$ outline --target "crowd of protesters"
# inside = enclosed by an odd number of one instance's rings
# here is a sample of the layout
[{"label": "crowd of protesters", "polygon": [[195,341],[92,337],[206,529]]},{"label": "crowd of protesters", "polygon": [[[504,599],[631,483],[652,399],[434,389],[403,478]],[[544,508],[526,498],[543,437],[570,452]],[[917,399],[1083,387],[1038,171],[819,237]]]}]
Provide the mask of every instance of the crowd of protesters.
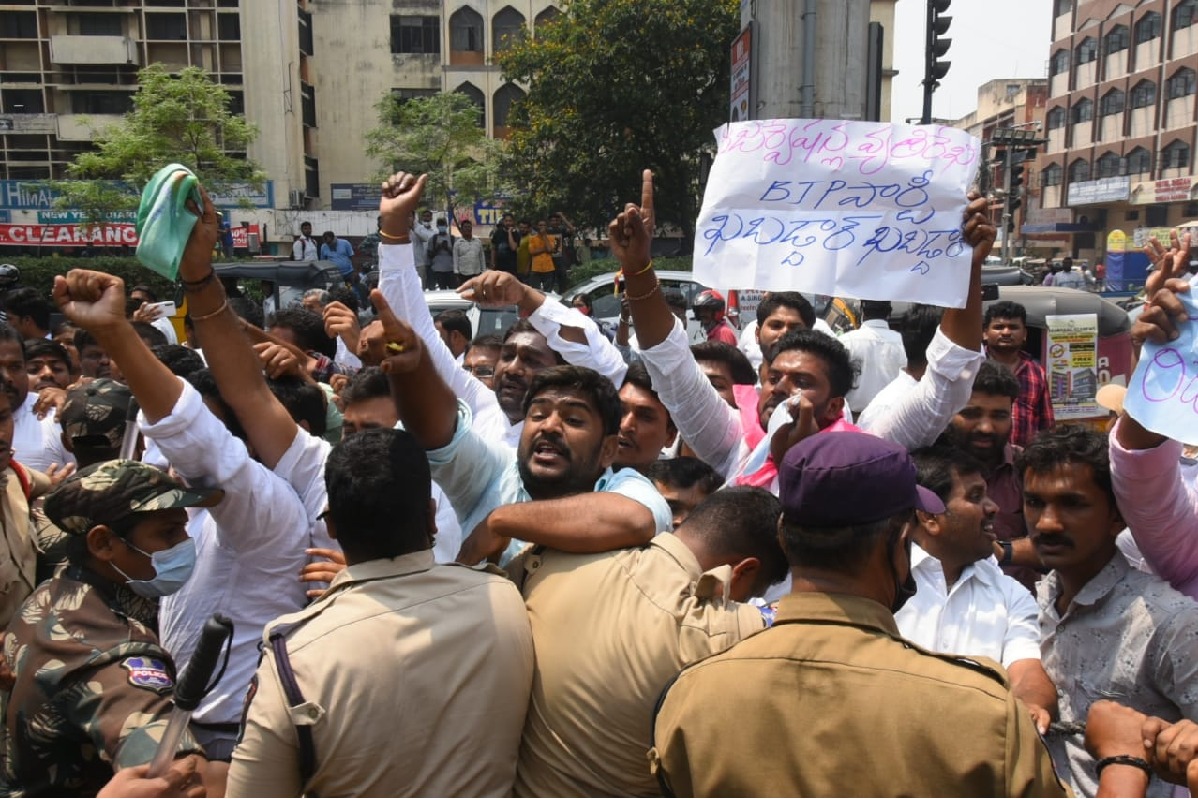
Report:
[{"label": "crowd of protesters", "polygon": [[[420,205],[426,178],[401,172],[385,182],[379,213],[379,286],[365,297],[350,286],[309,293],[300,305],[267,309],[223,285],[211,266],[218,219],[206,196],[179,268],[186,327],[174,331],[147,288],[81,268],[56,278],[51,297],[8,285],[0,334],[0,464],[3,789],[15,795],[96,796],[1067,795],[1166,795],[1198,778],[1198,471],[1194,449],[1147,430],[1106,393],[1111,419],[1094,425],[1058,424],[1037,355],[1027,351],[1027,311],[1013,301],[982,306],[981,269],[996,237],[985,199],[970,195],[960,226],[973,260],[963,308],[916,305],[899,317],[887,301],[864,302],[861,327],[837,338],[800,292],[768,293],[745,335],[729,326],[722,294],[703,290],[690,306],[661,285],[650,255],[654,227],[652,175],[606,231],[625,295],[619,331],[600,328],[585,297],[561,303],[576,230],[560,213],[531,225],[505,216],[486,251],[464,222],[457,237]],[[1133,342],[1166,342],[1196,323],[1187,313],[1189,238],[1149,247],[1154,268]],[[229,652],[178,741],[166,738],[174,690],[214,613],[233,622]],[[516,306],[520,319],[500,336],[474,337],[467,314],[430,315],[424,288],[452,288],[480,306]],[[700,322],[706,341],[691,343],[687,312]],[[165,738],[169,769],[149,772]]]}]

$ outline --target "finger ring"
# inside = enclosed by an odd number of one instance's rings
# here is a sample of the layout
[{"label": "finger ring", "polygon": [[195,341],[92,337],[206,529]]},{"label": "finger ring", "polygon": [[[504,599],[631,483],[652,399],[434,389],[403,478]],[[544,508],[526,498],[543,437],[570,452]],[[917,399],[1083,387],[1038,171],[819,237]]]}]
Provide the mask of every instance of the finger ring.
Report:
[{"label": "finger ring", "polygon": [[391,342],[386,345],[386,350],[390,352],[401,353],[406,352],[406,346],[402,343]]}]

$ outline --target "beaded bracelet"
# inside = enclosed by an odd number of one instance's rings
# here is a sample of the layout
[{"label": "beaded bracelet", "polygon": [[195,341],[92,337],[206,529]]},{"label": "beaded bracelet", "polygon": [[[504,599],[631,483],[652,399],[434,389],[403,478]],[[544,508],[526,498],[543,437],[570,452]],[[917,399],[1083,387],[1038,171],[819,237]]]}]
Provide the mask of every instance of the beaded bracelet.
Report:
[{"label": "beaded bracelet", "polygon": [[644,300],[649,298],[661,288],[661,284],[660,279],[655,277],[654,284],[645,294],[638,296],[625,295],[630,302],[635,302]]}]

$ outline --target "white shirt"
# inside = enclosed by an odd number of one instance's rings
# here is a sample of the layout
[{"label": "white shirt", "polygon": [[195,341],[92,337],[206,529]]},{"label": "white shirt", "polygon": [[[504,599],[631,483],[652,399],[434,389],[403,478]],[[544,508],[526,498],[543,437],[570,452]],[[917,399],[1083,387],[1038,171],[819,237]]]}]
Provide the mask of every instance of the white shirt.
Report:
[{"label": "white shirt", "polygon": [[161,332],[166,338],[168,344],[178,344],[177,335],[173,325],[169,319],[165,317],[160,317],[149,323]]},{"label": "white shirt", "polygon": [[209,724],[239,723],[249,685],[258,664],[258,646],[264,626],[278,616],[304,608],[307,586],[298,579],[307,557],[311,525],[300,499],[287,483],[249,456],[245,446],[207,409],[196,389],[178,377],[183,392],[169,415],[151,425],[143,414],[138,418],[144,436],[153,440],[178,474],[190,485],[224,489],[225,495],[215,508],[190,510],[188,533],[196,542],[197,558],[194,572],[178,592],[162,600],[159,617],[161,640],[182,672],[195,650],[205,621],[218,612],[230,617],[235,627],[227,672],[200,704],[194,719]]},{"label": "white shirt", "polygon": [[507,440],[512,426],[500,407],[495,393],[471,374],[457,365],[455,357],[440,337],[425,299],[419,277],[414,267],[412,245],[379,245],[379,289],[398,318],[410,325],[422,341],[437,373],[459,399],[467,403],[471,410],[477,431],[490,440]]},{"label": "white shirt", "polygon": [[55,413],[52,409],[44,419],[38,419],[32,409],[38,398],[37,392],[29,391],[21,405],[13,411],[14,429],[11,445],[14,459],[22,465],[43,473],[53,464],[60,466],[76,461],[66,449],[62,442],[62,430],[56,419]]},{"label": "white shirt", "polygon": [[317,261],[319,257],[317,244],[316,240],[309,237],[302,236],[293,242],[292,253],[292,261]]},{"label": "white shirt", "polygon": [[410,232],[413,240],[415,264],[419,267],[427,267],[429,261],[428,257],[427,248],[428,241],[436,232],[434,228],[430,225],[417,220],[412,226]]},{"label": "white shirt", "polygon": [[847,348],[852,359],[860,368],[856,387],[846,395],[847,404],[856,413],[861,413],[873,398],[894,379],[905,366],[907,362],[901,334],[890,329],[885,320],[867,320],[859,329],[846,332],[840,338],[840,342]]},{"label": "white shirt", "polygon": [[885,400],[879,405],[877,397],[859,418],[858,426],[866,431],[911,450],[931,445],[946,428],[955,414],[965,407],[972,393],[974,377],[985,357],[981,351],[971,351],[957,345],[938,327],[926,352],[928,365],[923,378],[917,382],[903,372],[895,380],[899,387],[888,386],[878,395]]},{"label": "white shirt", "polygon": [[1025,659],[1040,660],[1041,646],[1038,604],[1026,588],[1003,573],[992,555],[966,567],[952,587],[948,589],[940,562],[913,543],[910,566],[919,590],[894,617],[902,636],[931,651],[974,657],[987,657],[1009,668],[1014,662]]},{"label": "white shirt", "polygon": [[1053,286],[1056,287],[1066,287],[1078,289],[1086,289],[1086,283],[1084,275],[1078,269],[1074,268],[1066,272],[1059,273],[1055,276]]},{"label": "white shirt", "polygon": [[[297,436],[275,467],[274,472],[291,485],[302,501],[312,528],[311,546],[339,550],[340,546],[328,534],[324,521],[319,519],[328,506],[326,485],[324,477],[326,461],[333,446],[322,438],[313,436],[302,429],[297,429]],[[442,564],[455,562],[462,540],[462,532],[455,513],[444,492],[434,481],[431,488],[431,496],[436,506],[435,519],[436,533],[433,551],[435,561]]]}]

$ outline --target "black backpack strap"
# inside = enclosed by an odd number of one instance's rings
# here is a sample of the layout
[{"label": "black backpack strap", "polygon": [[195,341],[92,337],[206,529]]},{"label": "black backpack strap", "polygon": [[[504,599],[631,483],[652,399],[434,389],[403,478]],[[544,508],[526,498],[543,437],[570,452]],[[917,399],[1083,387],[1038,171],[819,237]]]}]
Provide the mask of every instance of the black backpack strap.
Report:
[{"label": "black backpack strap", "polygon": [[[286,647],[285,632],[276,630],[270,633],[269,642],[275,659],[277,672],[283,687],[285,697],[289,705],[294,708],[306,702],[294,674]],[[302,785],[306,788],[316,769],[316,755],[311,726],[295,725],[299,747],[300,769]]]}]

